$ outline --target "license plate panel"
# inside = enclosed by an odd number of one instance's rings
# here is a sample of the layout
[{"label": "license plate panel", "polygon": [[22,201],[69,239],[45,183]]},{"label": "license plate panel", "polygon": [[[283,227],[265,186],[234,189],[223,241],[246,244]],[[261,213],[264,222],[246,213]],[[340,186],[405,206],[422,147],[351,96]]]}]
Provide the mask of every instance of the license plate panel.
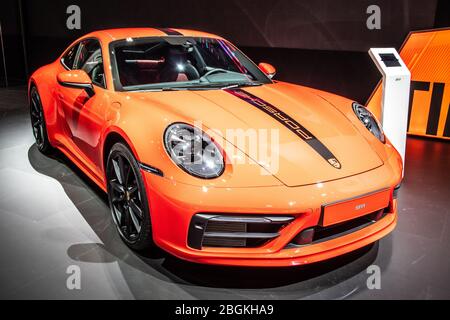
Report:
[{"label": "license plate panel", "polygon": [[391,190],[389,189],[378,191],[352,199],[329,204],[322,206],[321,226],[328,226],[343,222],[369,214],[385,208],[389,205]]}]

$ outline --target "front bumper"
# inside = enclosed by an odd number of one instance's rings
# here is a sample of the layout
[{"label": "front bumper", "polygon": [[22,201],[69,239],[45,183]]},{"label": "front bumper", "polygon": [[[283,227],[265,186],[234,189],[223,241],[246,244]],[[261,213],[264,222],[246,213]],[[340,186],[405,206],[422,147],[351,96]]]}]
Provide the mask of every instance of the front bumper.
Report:
[{"label": "front bumper", "polygon": [[[179,258],[198,263],[243,266],[291,266],[311,263],[332,258],[363,247],[380,239],[393,230],[397,221],[397,202],[393,197],[393,191],[401,179],[401,171],[397,157],[390,157],[384,165],[376,169],[347,178],[311,185],[295,187],[278,186],[250,188],[212,188],[182,184],[165,177],[160,177],[145,171],[143,173],[149,199],[154,241],[160,247]],[[282,229],[278,237],[259,247],[253,248],[234,248],[204,247],[200,250],[188,246],[189,226],[194,215],[205,212],[238,215],[247,215],[294,216],[294,220]],[[380,220],[360,230],[323,242],[293,248],[288,245],[301,230],[316,226],[320,223],[322,204],[340,202],[387,188],[392,192],[387,214]]]}]

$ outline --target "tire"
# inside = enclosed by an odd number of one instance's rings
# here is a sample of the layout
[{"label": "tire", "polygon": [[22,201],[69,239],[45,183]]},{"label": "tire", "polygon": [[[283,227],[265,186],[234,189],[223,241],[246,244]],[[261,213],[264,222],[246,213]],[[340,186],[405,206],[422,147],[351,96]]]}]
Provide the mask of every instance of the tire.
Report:
[{"label": "tire", "polygon": [[137,251],[141,251],[150,249],[154,247],[149,206],[144,184],[139,166],[130,150],[123,143],[115,143],[108,154],[106,173],[108,198],[113,220],[122,239],[130,248]]},{"label": "tire", "polygon": [[37,88],[33,86],[30,91],[30,117],[33,133],[35,139],[36,145],[39,151],[44,154],[48,154],[52,153],[53,149],[49,141],[47,131],[45,119],[42,104]]}]

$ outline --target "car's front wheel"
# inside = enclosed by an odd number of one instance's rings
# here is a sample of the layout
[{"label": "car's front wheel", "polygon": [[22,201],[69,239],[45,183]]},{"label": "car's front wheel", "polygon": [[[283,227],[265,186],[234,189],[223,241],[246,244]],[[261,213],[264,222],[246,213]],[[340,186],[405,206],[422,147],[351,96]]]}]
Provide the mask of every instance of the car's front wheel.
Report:
[{"label": "car's front wheel", "polygon": [[106,172],[108,196],[113,220],[121,237],[128,246],[135,250],[143,250],[151,248],[153,245],[151,223],[148,201],[141,173],[138,164],[130,150],[123,143],[115,143],[111,149],[108,156]]}]

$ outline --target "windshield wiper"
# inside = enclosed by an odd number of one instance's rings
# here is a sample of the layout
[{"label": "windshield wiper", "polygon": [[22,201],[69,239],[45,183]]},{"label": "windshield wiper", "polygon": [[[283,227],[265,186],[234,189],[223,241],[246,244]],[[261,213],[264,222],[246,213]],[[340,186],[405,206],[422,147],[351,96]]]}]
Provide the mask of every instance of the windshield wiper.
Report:
[{"label": "windshield wiper", "polygon": [[159,89],[161,91],[179,91],[186,90],[186,87],[164,87]]},{"label": "windshield wiper", "polygon": [[173,91],[196,90],[203,90],[218,89],[222,90],[229,89],[238,88],[246,86],[259,86],[263,84],[259,82],[244,82],[240,83],[210,83],[202,85],[193,85],[181,87],[165,87],[153,88],[138,90],[137,91],[153,92],[164,91]]},{"label": "windshield wiper", "polygon": [[260,86],[263,84],[259,82],[244,82],[242,83],[234,83],[228,84],[224,86],[223,85],[220,89],[224,90],[226,89],[230,89],[243,87],[248,86]]},{"label": "windshield wiper", "polygon": [[210,83],[202,85],[193,86],[189,86],[185,87],[185,89],[190,90],[199,90],[218,89],[223,90],[227,89],[238,88],[248,86],[259,86],[263,84],[264,83],[258,82],[243,82],[239,83]]}]

